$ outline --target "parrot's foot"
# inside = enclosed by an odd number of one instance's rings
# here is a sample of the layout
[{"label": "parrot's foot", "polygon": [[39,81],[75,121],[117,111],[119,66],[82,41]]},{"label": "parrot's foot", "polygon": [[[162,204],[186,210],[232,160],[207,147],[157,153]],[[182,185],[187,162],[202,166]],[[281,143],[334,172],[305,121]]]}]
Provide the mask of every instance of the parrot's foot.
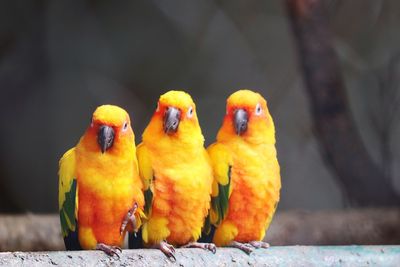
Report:
[{"label": "parrot's foot", "polygon": [[248,243],[241,243],[236,241],[232,241],[228,246],[240,249],[241,250],[248,254],[250,254],[254,251],[255,247]]},{"label": "parrot's foot", "polygon": [[171,260],[176,261],[176,259],[174,255],[175,251],[175,248],[170,244],[165,241],[161,241],[161,242],[153,246],[152,248],[159,249]]},{"label": "parrot's foot", "polygon": [[255,250],[253,249],[265,248],[269,248],[270,245],[268,243],[261,241],[251,241],[248,243],[241,243],[236,241],[232,241],[229,245],[231,247],[239,248],[240,249],[248,254],[250,254]]},{"label": "parrot's foot", "polygon": [[250,241],[249,244],[253,246],[253,247],[257,249],[261,248],[265,248],[266,249],[270,247],[269,243],[268,243],[261,241]]},{"label": "parrot's foot", "polygon": [[114,255],[118,257],[118,258],[120,257],[117,251],[122,252],[122,249],[120,247],[116,246],[110,246],[103,243],[98,243],[96,246],[96,250],[100,250],[104,252],[108,255],[110,256],[114,256]]},{"label": "parrot's foot", "polygon": [[181,247],[184,248],[200,248],[206,250],[208,250],[215,254],[216,252],[216,248],[215,244],[211,243],[203,243],[195,242],[191,242],[187,244]]},{"label": "parrot's foot", "polygon": [[122,222],[120,230],[120,235],[122,235],[125,231],[128,226],[129,222],[130,223],[132,224],[132,228],[134,232],[134,233],[136,237],[137,228],[135,214],[138,207],[138,203],[134,203],[133,208],[129,209]]}]

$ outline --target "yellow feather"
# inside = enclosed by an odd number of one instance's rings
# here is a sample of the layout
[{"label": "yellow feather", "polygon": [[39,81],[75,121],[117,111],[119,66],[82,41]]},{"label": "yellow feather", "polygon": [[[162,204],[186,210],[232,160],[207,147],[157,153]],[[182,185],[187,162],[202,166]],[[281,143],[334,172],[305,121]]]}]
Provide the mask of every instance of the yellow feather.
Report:
[{"label": "yellow feather", "polygon": [[[73,179],[76,179],[76,172],[75,167],[76,163],[75,148],[72,148],[66,152],[62,157],[60,160],[59,165],[59,210],[61,210],[62,206],[65,201],[65,193],[69,192],[71,188],[73,181]],[[79,199],[76,199],[76,213],[78,208],[77,204],[78,202],[77,200]],[[78,197],[78,194],[76,194],[76,197]]]},{"label": "yellow feather", "polygon": [[147,190],[153,177],[153,172],[151,164],[151,161],[148,150],[142,143],[137,146],[137,155],[139,166],[139,173],[144,185],[144,190]]},{"label": "yellow feather", "polygon": [[[158,243],[164,239],[164,238],[170,234],[170,232],[168,228],[168,222],[167,218],[153,217],[146,223],[145,227],[144,232],[146,232],[144,236],[143,237],[144,242],[147,243],[149,242],[154,243]],[[150,232],[151,236],[151,239],[148,238]]]},{"label": "yellow feather", "polygon": [[[225,146],[225,145],[217,143],[214,143],[207,148],[207,151],[211,159],[214,175],[214,179],[216,179],[216,182],[222,185],[227,185],[228,183],[228,174],[229,168],[232,164],[232,156],[229,151]],[[214,193],[213,191],[213,195],[214,197]]]},{"label": "yellow feather", "polygon": [[224,221],[217,229],[214,235],[213,241],[216,245],[221,246],[225,246],[229,244],[236,237],[238,233],[238,229],[237,228],[233,223],[226,221]]}]

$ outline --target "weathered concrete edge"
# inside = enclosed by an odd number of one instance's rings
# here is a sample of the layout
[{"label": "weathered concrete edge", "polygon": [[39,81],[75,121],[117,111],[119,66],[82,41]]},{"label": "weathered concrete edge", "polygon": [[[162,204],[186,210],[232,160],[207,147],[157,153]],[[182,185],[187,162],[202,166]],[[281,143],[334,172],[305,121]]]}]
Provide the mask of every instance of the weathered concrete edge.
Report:
[{"label": "weathered concrete edge", "polygon": [[120,258],[112,258],[99,251],[64,251],[42,252],[4,252],[0,253],[0,266],[111,266],[130,266],[134,265],[143,266],[367,266],[398,266],[400,262],[400,246],[286,246],[284,247],[272,247],[268,249],[260,249],[248,255],[236,249],[228,248],[219,248],[216,254],[198,249],[177,249],[176,254],[177,261],[174,263],[167,259],[159,250],[149,249],[125,250],[120,254]]}]

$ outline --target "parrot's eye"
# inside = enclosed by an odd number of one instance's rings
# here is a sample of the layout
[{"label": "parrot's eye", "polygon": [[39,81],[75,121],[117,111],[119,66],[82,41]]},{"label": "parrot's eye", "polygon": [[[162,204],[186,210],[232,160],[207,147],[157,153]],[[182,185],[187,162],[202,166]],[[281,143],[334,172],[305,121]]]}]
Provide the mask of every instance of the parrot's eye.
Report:
[{"label": "parrot's eye", "polygon": [[256,105],[255,114],[257,115],[261,115],[262,111],[261,105],[259,103]]},{"label": "parrot's eye", "polygon": [[123,126],[122,130],[125,131],[128,129],[128,122],[125,122]]},{"label": "parrot's eye", "polygon": [[193,107],[189,107],[188,111],[187,112],[187,117],[190,118],[193,116]]}]

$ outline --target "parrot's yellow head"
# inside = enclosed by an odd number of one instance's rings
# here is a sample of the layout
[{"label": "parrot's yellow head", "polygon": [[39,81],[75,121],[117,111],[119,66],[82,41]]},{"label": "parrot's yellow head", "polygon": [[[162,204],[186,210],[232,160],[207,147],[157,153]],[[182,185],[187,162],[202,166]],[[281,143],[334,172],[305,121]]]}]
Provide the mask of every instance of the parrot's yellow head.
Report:
[{"label": "parrot's yellow head", "polygon": [[239,138],[252,143],[275,143],[275,130],[273,121],[268,109],[266,100],[258,93],[245,89],[234,92],[227,100],[226,112],[222,126],[218,134],[217,139],[221,141],[224,140],[232,140],[232,138]]},{"label": "parrot's yellow head", "polygon": [[143,140],[148,139],[150,140],[156,138],[165,138],[171,141],[176,140],[187,142],[198,141],[205,142],[204,141],[199,124],[196,112],[196,106],[190,95],[185,92],[172,90],[160,96],[156,109],[150,122],[143,135]]},{"label": "parrot's yellow head", "polygon": [[89,126],[82,140],[83,143],[86,148],[93,152],[118,154],[123,152],[124,148],[128,146],[134,146],[134,134],[132,129],[129,115],[125,110],[117,106],[111,105],[103,105],[98,107],[94,112]]}]

